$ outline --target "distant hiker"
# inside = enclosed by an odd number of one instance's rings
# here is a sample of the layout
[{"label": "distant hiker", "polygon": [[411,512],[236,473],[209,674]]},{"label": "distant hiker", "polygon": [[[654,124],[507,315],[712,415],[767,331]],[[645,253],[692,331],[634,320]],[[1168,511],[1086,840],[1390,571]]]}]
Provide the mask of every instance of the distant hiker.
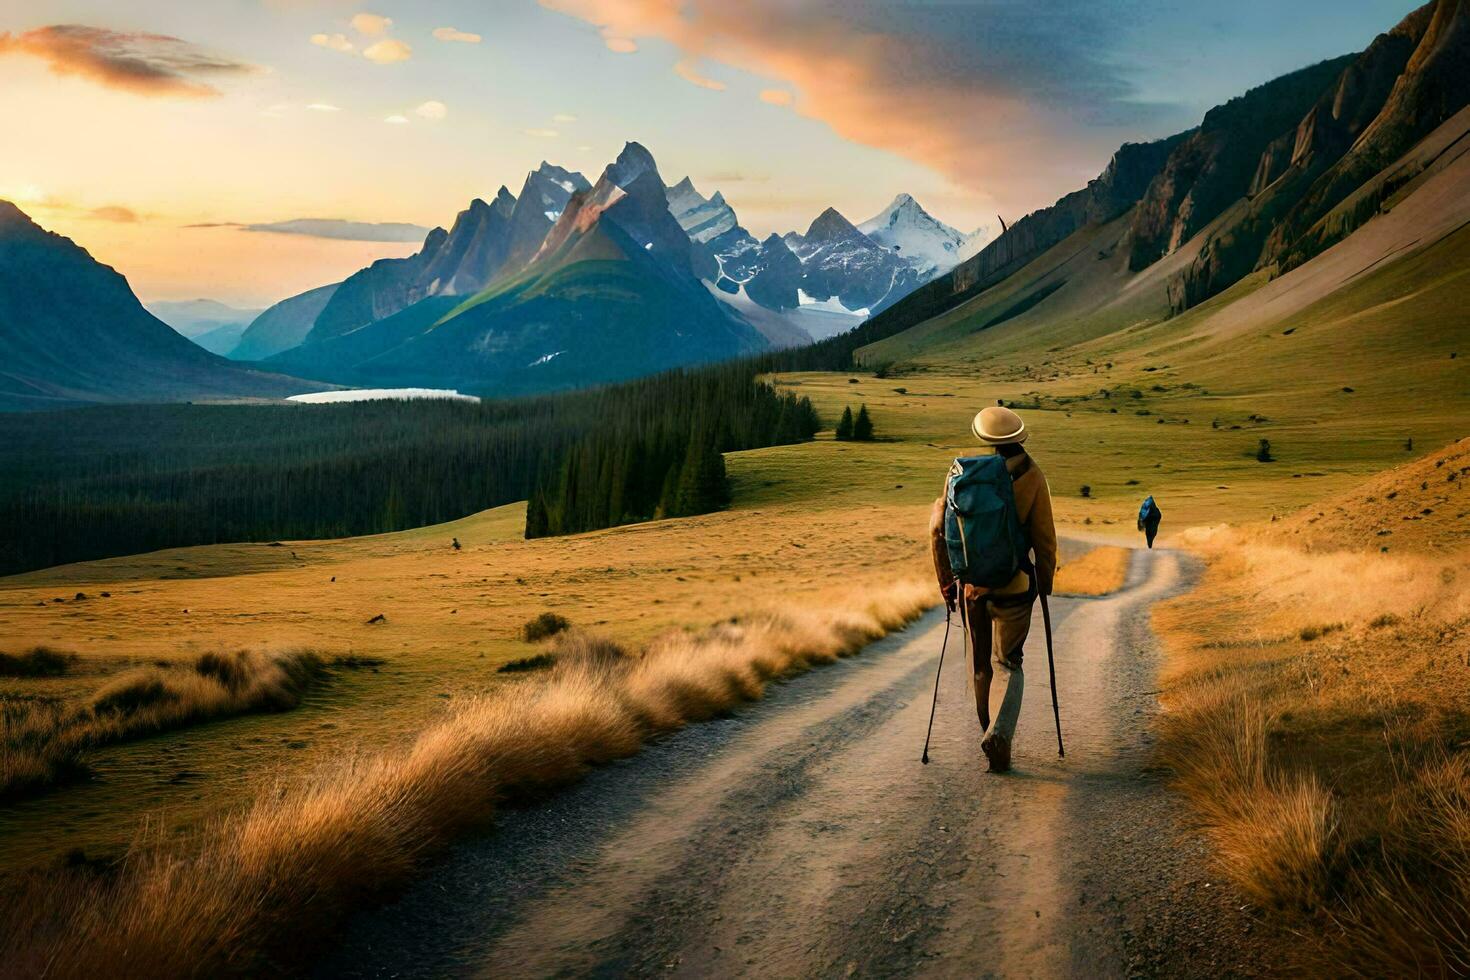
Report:
[{"label": "distant hiker", "polygon": [[1152,548],[1161,520],[1161,511],[1150,494],[1144,501],[1139,511],[1137,524],[1138,530],[1145,533],[1148,547]]},{"label": "distant hiker", "polygon": [[461,550],[461,545],[456,536],[452,540],[452,546],[455,551]]},{"label": "distant hiker", "polygon": [[1021,416],[1005,407],[987,407],[973,418],[972,433],[983,443],[994,448],[995,454],[955,459],[943,493],[933,506],[930,529],[933,561],[947,607],[960,610],[969,636],[977,714],[984,731],[981,744],[991,771],[1007,771],[1023,693],[1023,651],[1037,594],[1050,595],[1057,564],[1057,540],[1049,488],[1040,469],[1021,447],[1028,434]]}]

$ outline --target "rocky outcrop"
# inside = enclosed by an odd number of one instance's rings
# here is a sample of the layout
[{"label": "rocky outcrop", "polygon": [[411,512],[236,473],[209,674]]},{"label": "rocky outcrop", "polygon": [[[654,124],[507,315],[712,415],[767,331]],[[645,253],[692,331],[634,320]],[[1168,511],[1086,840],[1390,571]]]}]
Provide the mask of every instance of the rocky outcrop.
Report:
[{"label": "rocky outcrop", "polygon": [[[1417,142],[1470,103],[1470,0],[1437,0],[1412,14],[1388,37],[1400,51],[1406,39],[1416,40],[1411,55],[1370,123],[1330,168],[1313,182],[1312,186],[1273,232],[1262,257],[1262,264],[1276,264],[1283,272],[1300,265],[1350,233],[1358,224],[1350,220],[1322,224],[1322,219],[1366,183],[1411,149]],[[1377,209],[1371,206],[1360,209],[1366,221]]]},{"label": "rocky outcrop", "polygon": [[[1351,59],[1346,58],[1320,63],[1274,80],[1209,111],[1199,127],[1173,148],[1159,175],[1153,179],[1137,207],[1131,227],[1129,267],[1139,271],[1183,245],[1250,190],[1253,183],[1277,164],[1282,152],[1277,140],[1292,129]],[[1274,158],[1263,164],[1263,156]]]},{"label": "rocky outcrop", "polygon": [[[1470,90],[1470,64],[1467,60],[1465,0],[1450,0],[1423,6],[1346,63],[1292,130],[1269,143],[1258,160],[1255,177],[1236,213],[1211,233],[1191,265],[1169,285],[1171,306],[1178,312],[1199,304],[1257,270],[1274,266],[1280,271],[1295,267],[1353,230],[1357,218],[1324,224],[1322,218],[1466,103]],[[1361,221],[1376,211],[1376,200],[1363,207]]]}]

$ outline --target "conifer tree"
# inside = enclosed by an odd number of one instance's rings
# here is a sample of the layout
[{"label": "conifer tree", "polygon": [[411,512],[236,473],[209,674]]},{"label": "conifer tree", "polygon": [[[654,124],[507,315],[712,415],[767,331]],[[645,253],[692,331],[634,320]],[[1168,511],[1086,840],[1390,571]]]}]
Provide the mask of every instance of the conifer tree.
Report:
[{"label": "conifer tree", "polygon": [[853,423],[851,437],[854,441],[874,441],[874,427],[865,404],[862,404],[856,419]]},{"label": "conifer tree", "polygon": [[847,441],[852,439],[854,434],[854,421],[852,412],[850,407],[845,407],[843,413],[835,431],[835,439],[842,441]]}]

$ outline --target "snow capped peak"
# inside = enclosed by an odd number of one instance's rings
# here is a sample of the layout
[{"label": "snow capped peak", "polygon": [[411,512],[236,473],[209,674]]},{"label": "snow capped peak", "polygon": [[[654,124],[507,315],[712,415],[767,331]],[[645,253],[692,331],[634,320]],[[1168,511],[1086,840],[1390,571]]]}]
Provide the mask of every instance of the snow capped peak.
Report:
[{"label": "snow capped peak", "polygon": [[961,260],[969,237],[932,217],[909,193],[898,194],[886,209],[858,226],[860,230],[882,246],[894,252],[927,277],[952,267]]}]

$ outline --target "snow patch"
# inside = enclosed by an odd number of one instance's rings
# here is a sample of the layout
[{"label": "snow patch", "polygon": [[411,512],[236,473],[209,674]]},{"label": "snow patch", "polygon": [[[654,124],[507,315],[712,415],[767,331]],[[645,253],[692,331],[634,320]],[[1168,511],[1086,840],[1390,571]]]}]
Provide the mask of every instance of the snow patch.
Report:
[{"label": "snow patch", "polygon": [[546,354],[531,362],[526,366],[533,367],[547,363],[567,351],[563,350]]},{"label": "snow patch", "polygon": [[798,302],[802,308],[857,317],[868,318],[871,314],[869,309],[850,310],[841,303],[835,295],[825,300],[817,300],[798,287]]}]

